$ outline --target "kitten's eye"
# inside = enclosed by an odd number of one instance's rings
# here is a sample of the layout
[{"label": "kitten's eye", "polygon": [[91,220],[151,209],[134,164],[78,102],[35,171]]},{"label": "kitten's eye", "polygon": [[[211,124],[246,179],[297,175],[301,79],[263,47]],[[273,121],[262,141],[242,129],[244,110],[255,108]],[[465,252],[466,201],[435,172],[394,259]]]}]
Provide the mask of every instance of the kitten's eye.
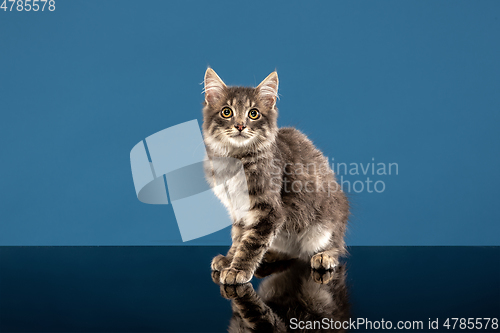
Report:
[{"label": "kitten's eye", "polygon": [[231,109],[226,107],[227,108],[224,108],[221,112],[221,116],[224,118],[228,118],[232,117],[233,113]]},{"label": "kitten's eye", "polygon": [[260,112],[255,109],[253,109],[249,111],[248,116],[249,118],[253,120],[257,120],[260,116]]}]

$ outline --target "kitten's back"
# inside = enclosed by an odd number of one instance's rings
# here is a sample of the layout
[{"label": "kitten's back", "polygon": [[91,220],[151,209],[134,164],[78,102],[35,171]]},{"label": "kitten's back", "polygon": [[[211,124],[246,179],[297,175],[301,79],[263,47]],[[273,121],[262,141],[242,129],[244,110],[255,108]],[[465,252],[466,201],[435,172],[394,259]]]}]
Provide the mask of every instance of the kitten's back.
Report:
[{"label": "kitten's back", "polygon": [[322,165],[325,161],[325,158],[322,153],[318,150],[307,136],[295,128],[289,127],[279,128],[276,141],[285,160],[289,162],[295,161],[296,164],[302,162],[305,165],[315,162]]}]

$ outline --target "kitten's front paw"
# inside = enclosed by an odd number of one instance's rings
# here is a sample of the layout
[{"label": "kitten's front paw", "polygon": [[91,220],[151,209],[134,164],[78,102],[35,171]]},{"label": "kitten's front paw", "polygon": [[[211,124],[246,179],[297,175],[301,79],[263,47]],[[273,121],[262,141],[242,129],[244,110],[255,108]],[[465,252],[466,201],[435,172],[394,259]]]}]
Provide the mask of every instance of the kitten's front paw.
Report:
[{"label": "kitten's front paw", "polygon": [[250,281],[252,277],[253,274],[250,272],[233,268],[226,268],[221,271],[220,280],[221,283],[227,285],[242,284]]},{"label": "kitten's front paw", "polygon": [[212,270],[211,274],[212,280],[214,283],[219,284],[220,282],[220,271]]},{"label": "kitten's front paw", "polygon": [[334,268],[337,264],[337,259],[323,252],[320,252],[312,257],[311,260],[311,266],[313,269],[320,270],[329,270]]},{"label": "kitten's front paw", "polygon": [[220,254],[215,257],[214,257],[212,261],[211,266],[212,271],[221,271],[225,268],[229,267],[230,265],[230,261],[223,255]]}]

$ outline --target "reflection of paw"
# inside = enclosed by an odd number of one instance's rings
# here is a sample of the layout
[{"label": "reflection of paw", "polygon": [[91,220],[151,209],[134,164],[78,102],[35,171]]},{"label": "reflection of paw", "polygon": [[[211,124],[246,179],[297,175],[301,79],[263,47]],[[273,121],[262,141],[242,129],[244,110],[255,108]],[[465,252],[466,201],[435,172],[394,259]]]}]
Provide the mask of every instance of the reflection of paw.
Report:
[{"label": "reflection of paw", "polygon": [[328,284],[333,279],[334,275],[334,271],[330,270],[323,270],[319,271],[313,269],[311,272],[311,276],[314,282],[321,284]]},{"label": "reflection of paw", "polygon": [[233,268],[226,268],[221,271],[220,279],[220,283],[225,284],[231,285],[238,284],[242,284],[250,281],[252,277],[253,274],[250,272]]},{"label": "reflection of paw", "polygon": [[234,285],[221,285],[220,289],[222,297],[229,299],[241,298],[245,296],[250,294],[253,290],[252,284],[248,283],[244,283],[246,284]]},{"label": "reflection of paw", "polygon": [[225,268],[230,266],[230,261],[223,255],[220,254],[213,258],[211,265],[211,269],[214,271],[220,271],[224,269]]},{"label": "reflection of paw", "polygon": [[329,270],[334,268],[337,264],[337,259],[323,252],[322,252],[315,255],[311,258],[311,267],[314,269],[321,270],[321,269],[325,270]]}]

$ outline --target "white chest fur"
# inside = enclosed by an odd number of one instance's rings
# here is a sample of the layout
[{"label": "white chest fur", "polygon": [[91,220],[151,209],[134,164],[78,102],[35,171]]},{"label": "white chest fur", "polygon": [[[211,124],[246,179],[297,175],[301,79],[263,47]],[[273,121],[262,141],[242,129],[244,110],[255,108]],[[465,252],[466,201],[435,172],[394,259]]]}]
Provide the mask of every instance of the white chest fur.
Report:
[{"label": "white chest fur", "polygon": [[242,166],[240,171],[236,173],[233,177],[218,182],[221,184],[212,188],[215,194],[222,202],[230,214],[233,221],[246,220],[250,206],[250,201],[248,191],[247,183],[244,171]]}]

